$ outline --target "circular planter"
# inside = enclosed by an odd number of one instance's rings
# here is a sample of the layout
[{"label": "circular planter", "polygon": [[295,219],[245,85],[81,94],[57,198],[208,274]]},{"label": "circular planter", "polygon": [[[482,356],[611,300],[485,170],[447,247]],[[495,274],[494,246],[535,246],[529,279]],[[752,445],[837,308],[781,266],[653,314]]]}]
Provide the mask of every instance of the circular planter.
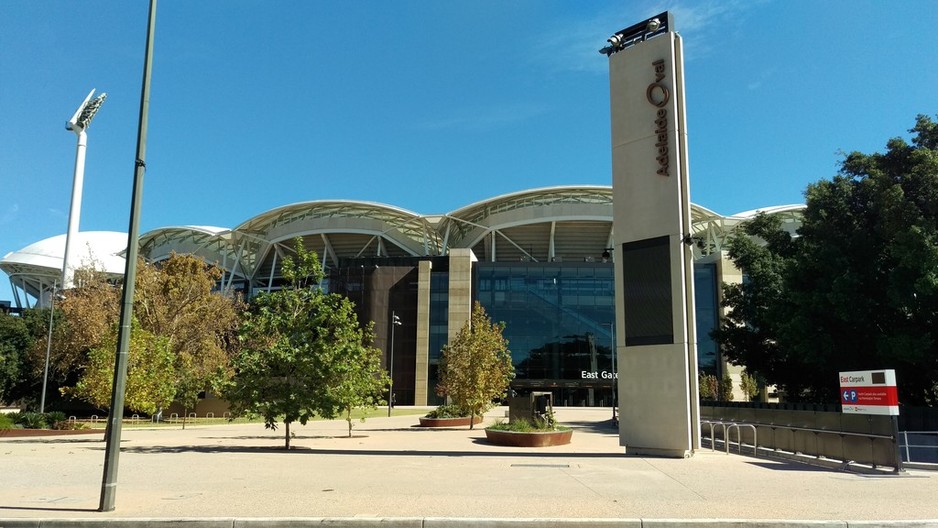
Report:
[{"label": "circular planter", "polygon": [[[451,427],[466,426],[470,425],[470,417],[440,418],[434,418],[420,417],[419,419],[421,427]],[[478,424],[482,422],[482,416],[476,416],[473,423]]]},{"label": "circular planter", "polygon": [[486,437],[488,441],[494,444],[499,445],[522,447],[543,447],[570,444],[572,437],[573,430],[559,431],[527,432],[515,432],[486,429]]}]

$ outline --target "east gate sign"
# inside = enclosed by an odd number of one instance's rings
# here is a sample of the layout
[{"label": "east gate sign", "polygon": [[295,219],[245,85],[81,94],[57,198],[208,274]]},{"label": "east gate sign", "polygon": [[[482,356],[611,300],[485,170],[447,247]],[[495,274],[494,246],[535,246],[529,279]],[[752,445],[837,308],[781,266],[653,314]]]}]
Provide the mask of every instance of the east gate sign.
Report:
[{"label": "east gate sign", "polygon": [[840,372],[839,377],[840,395],[843,413],[882,415],[899,415],[898,398],[895,373],[891,368],[887,370]]}]

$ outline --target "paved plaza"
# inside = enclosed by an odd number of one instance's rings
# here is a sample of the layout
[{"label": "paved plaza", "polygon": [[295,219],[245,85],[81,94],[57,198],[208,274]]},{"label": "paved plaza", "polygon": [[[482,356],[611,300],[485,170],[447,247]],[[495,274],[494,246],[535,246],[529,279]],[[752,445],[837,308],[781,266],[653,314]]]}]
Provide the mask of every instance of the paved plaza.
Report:
[{"label": "paved plaza", "polygon": [[[261,518],[421,520],[420,527],[430,518],[460,519],[465,526],[508,519],[551,519],[556,523],[602,524],[600,518],[649,525],[655,520],[735,519],[838,521],[824,525],[845,525],[844,521],[933,520],[905,525],[938,525],[938,472],[911,470],[901,475],[865,475],[780,461],[703,450],[686,460],[625,456],[610,422],[610,409],[556,409],[557,419],[575,429],[571,445],[544,448],[511,448],[487,444],[482,427],[435,430],[417,428],[418,415],[369,418],[366,423],[355,422],[354,436],[347,439],[345,421],[320,421],[294,427],[293,450],[283,451],[283,430],[271,431],[258,424],[123,429],[115,512],[97,513],[104,459],[103,434],[0,439],[0,527],[39,526],[23,522],[43,519],[45,524],[72,520],[147,519],[257,519]],[[505,414],[502,407],[487,414],[486,424]]]}]

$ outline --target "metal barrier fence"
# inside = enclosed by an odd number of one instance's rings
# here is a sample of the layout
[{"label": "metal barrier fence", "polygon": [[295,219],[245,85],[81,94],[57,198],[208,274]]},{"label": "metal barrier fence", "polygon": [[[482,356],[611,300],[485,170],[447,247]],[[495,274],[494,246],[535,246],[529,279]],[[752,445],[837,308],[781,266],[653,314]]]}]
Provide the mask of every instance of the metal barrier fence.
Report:
[{"label": "metal barrier fence", "polygon": [[[740,449],[744,443],[755,446],[758,436],[758,447],[763,448],[878,467],[901,468],[901,461],[897,460],[898,450],[892,432],[891,417],[845,414],[834,412],[801,411],[755,408],[702,406],[701,411],[701,421],[722,422],[728,424],[749,424],[749,429],[737,428]],[[727,430],[722,440],[728,443]]]},{"label": "metal barrier fence", "polygon": [[904,462],[934,464],[938,464],[938,431],[902,431],[900,434],[900,449]]}]

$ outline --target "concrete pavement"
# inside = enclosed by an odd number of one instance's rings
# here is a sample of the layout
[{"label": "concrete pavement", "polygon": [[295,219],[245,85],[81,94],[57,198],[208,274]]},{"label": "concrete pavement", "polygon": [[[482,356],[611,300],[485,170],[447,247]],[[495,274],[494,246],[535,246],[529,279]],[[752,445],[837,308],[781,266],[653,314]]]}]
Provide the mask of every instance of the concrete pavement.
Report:
[{"label": "concrete pavement", "polygon": [[[256,525],[301,527],[326,521],[335,526],[440,526],[651,526],[655,524],[709,526],[938,526],[938,473],[912,469],[903,475],[864,475],[706,450],[687,460],[623,456],[615,430],[609,425],[610,409],[556,409],[557,420],[575,428],[571,445],[528,449],[488,445],[482,427],[436,430],[417,428],[417,416],[379,417],[356,423],[352,438],[347,438],[345,421],[323,421],[295,427],[294,450],[283,451],[283,431],[269,431],[259,424],[123,430],[115,512],[97,513],[104,454],[103,435],[0,439],[0,528],[75,526],[90,528],[98,524],[198,524],[198,528],[250,528]],[[486,424],[505,414],[503,407],[488,414]]]}]

